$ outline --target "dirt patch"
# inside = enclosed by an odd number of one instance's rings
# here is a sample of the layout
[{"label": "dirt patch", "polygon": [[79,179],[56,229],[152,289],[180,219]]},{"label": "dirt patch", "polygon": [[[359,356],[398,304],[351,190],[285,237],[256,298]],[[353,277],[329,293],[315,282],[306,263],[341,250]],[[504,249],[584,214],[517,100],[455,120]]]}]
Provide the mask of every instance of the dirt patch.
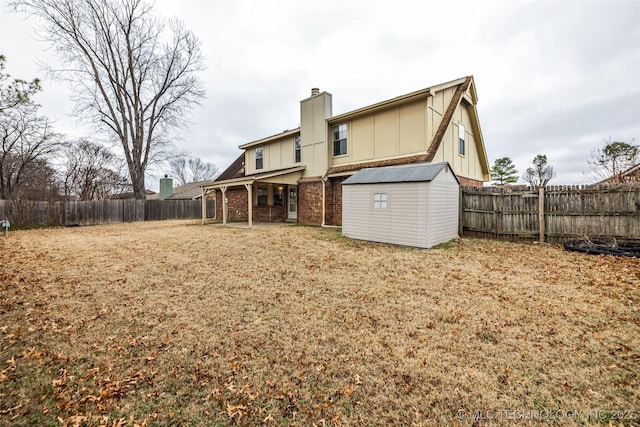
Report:
[{"label": "dirt patch", "polygon": [[495,424],[511,424],[521,413],[536,421],[536,417],[582,415],[572,421],[614,420],[640,418],[640,260],[569,253],[558,247],[464,239],[431,251],[342,239],[339,230],[305,227],[241,229],[176,221],[12,232],[0,241],[0,424],[6,425],[134,425],[319,424],[352,425],[432,425],[471,424],[478,415]]}]

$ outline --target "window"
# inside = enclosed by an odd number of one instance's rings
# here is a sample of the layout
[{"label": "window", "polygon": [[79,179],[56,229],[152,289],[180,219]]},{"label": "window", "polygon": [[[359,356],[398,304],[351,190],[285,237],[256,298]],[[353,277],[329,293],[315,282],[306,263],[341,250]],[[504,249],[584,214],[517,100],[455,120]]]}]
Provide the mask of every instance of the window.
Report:
[{"label": "window", "polygon": [[295,163],[297,163],[301,162],[301,143],[300,136],[296,136],[295,141]]},{"label": "window", "polygon": [[266,206],[268,202],[268,186],[265,184],[259,184],[258,183],[256,193],[257,191],[257,205],[260,206]]},{"label": "window", "polygon": [[459,154],[464,156],[465,154],[465,129],[463,124],[459,124]]},{"label": "window", "polygon": [[255,153],[256,151],[256,169],[262,169],[263,167],[263,153],[264,147],[257,147]]},{"label": "window", "polygon": [[278,186],[273,188],[273,205],[283,205],[284,186]]},{"label": "window", "polygon": [[347,154],[347,124],[341,124],[333,127],[333,132],[334,156],[344,155]]},{"label": "window", "polygon": [[374,209],[386,209],[387,207],[387,193],[374,193]]}]

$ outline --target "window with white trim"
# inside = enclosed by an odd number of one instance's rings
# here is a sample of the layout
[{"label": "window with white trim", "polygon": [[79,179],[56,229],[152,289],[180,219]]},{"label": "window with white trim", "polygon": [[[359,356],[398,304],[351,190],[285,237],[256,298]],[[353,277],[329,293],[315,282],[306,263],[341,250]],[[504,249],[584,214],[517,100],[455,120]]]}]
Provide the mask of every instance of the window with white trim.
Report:
[{"label": "window with white trim", "polygon": [[257,147],[255,151],[256,155],[256,169],[262,169],[263,167],[263,163],[264,147]]},{"label": "window with white trim", "polygon": [[294,147],[294,162],[296,163],[300,163],[301,161],[301,141],[300,136],[296,136],[295,138]]},{"label": "window with white trim", "polygon": [[374,193],[374,209],[387,209],[388,199],[388,197],[387,193]]},{"label": "window with white trim", "polygon": [[347,124],[341,124],[333,127],[333,155],[338,156],[347,154]]},{"label": "window with white trim", "polygon": [[464,125],[460,123],[459,126],[459,154],[463,156],[465,155],[465,130]]}]

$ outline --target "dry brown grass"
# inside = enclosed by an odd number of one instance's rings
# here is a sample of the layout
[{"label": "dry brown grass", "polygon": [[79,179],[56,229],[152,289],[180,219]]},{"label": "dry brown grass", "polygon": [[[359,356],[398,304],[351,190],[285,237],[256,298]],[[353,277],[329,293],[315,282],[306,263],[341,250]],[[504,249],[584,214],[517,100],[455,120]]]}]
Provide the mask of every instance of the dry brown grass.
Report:
[{"label": "dry brown grass", "polygon": [[[80,228],[17,231],[0,240],[0,423],[4,425],[225,425],[230,424],[307,425],[447,425],[473,422],[457,416],[459,411],[502,410],[605,411],[602,419],[616,418],[615,410],[628,410],[640,418],[640,260],[568,253],[558,247],[464,239],[429,251],[354,241],[340,237],[339,230],[303,227],[241,229],[198,225],[192,222],[155,222]],[[492,423],[510,424],[509,413],[495,414]],[[561,425],[585,420],[564,418]]]}]

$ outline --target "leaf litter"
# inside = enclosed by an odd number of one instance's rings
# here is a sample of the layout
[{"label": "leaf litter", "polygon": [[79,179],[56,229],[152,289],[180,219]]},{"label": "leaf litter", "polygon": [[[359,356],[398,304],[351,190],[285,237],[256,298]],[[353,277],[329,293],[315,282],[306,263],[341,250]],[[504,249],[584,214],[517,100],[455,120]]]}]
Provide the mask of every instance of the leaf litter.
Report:
[{"label": "leaf litter", "polygon": [[552,246],[463,239],[429,251],[343,239],[338,230],[304,227],[273,227],[248,230],[178,221],[13,232],[0,242],[0,425],[204,425],[346,425],[361,424],[454,425],[458,411],[548,408],[555,411],[608,409],[629,410],[640,408],[640,260],[606,256],[586,257]]}]

